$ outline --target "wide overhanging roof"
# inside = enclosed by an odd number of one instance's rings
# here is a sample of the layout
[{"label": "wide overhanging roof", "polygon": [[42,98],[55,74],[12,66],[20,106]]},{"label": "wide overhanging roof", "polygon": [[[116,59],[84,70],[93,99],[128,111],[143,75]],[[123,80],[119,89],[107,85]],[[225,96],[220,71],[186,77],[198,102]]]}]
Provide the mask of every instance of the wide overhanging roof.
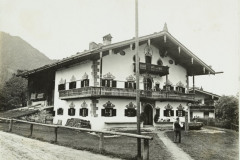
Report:
[{"label": "wide overhanging roof", "polygon": [[[160,52],[160,55],[169,56],[176,62],[174,63],[184,66],[187,70],[187,74],[190,76],[194,75],[217,74],[211,67],[206,64],[189,50],[183,45],[166,30],[159,32],[141,37],[139,37],[139,44],[141,45],[148,42],[150,40],[151,44],[158,48]],[[95,49],[82,52],[63,59],[58,61],[51,64],[46,65],[39,68],[24,72],[18,75],[26,78],[33,74],[50,70],[55,72],[57,69],[65,67],[88,60],[99,59],[100,55],[99,53],[102,52],[103,56],[109,54],[109,49],[116,53],[129,47],[135,44],[135,38],[132,39],[116,43],[103,46],[102,45]]]}]

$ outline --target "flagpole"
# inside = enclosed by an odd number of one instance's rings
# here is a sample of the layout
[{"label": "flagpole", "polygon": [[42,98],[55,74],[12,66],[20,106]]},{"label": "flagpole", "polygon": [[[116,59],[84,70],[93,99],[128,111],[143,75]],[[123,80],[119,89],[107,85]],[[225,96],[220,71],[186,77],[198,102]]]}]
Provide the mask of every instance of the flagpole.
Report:
[{"label": "flagpole", "polygon": [[[139,46],[138,29],[138,0],[135,0],[135,52],[136,68],[136,96],[137,112],[137,134],[141,135],[140,124],[140,98],[139,81],[139,53],[138,55],[139,50]],[[137,155],[138,159],[141,159],[141,139],[138,138],[137,141]]]}]

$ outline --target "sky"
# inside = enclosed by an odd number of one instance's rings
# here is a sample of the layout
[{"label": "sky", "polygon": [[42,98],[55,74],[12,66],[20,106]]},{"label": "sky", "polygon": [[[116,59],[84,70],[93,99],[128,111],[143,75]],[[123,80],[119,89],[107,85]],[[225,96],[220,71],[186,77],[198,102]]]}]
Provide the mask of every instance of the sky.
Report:
[{"label": "sky", "polygon": [[[102,37],[110,33],[113,37],[112,42],[113,43],[133,38],[135,35],[135,0],[0,0],[0,31],[6,32],[14,36],[19,36],[51,59],[60,59],[65,58],[77,53],[88,49],[89,43],[93,41],[98,43],[102,43]],[[165,22],[167,23],[169,32],[184,45],[207,64],[212,66],[215,71],[223,71],[223,74],[199,76],[195,77],[195,85],[207,91],[222,95],[236,95],[239,90],[240,78],[239,74],[240,46],[240,4],[239,0],[143,0],[139,0],[139,36],[142,36],[162,31]]]}]

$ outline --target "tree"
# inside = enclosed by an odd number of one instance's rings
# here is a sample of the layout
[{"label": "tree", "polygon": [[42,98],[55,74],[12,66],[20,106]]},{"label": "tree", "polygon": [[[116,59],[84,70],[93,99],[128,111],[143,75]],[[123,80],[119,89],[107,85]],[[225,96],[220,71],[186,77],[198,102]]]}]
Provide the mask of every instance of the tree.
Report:
[{"label": "tree", "polygon": [[[26,106],[27,102],[27,80],[23,78],[19,77],[16,76],[16,74],[12,74],[14,75],[5,83],[3,87],[0,91],[0,109],[2,110],[6,110],[22,106]],[[22,71],[18,71],[19,74]]]},{"label": "tree", "polygon": [[216,118],[224,120],[229,122],[230,123],[238,124],[239,123],[239,119],[238,115],[239,111],[238,108],[239,104],[238,97],[232,96],[223,96],[217,101],[216,108]]}]

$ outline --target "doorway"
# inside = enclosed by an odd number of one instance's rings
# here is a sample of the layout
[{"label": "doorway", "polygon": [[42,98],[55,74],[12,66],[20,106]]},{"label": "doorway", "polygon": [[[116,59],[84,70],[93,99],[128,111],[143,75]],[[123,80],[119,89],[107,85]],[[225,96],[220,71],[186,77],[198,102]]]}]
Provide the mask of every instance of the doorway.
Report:
[{"label": "doorway", "polygon": [[151,105],[147,104],[144,109],[145,117],[144,121],[144,125],[153,125],[153,110]]}]

